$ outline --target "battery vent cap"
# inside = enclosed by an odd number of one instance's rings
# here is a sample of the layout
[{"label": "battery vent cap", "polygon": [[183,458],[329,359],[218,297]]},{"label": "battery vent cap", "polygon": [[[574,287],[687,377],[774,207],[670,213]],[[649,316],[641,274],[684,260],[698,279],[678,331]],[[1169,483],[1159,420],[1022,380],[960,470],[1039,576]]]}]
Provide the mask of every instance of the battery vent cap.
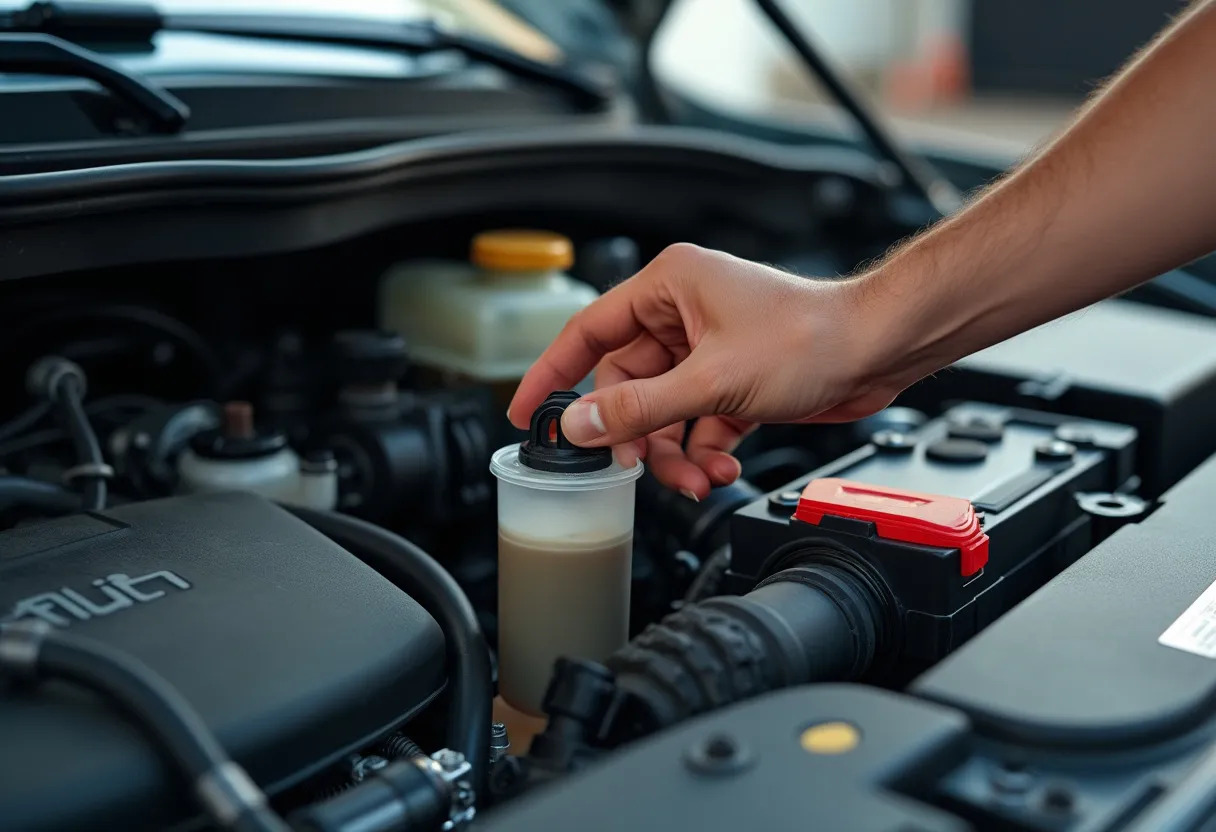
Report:
[{"label": "battery vent cap", "polygon": [[818,526],[825,515],[873,523],[879,536],[888,540],[960,550],[961,575],[969,576],[979,572],[988,560],[989,539],[980,526],[979,518],[971,502],[961,498],[926,494],[832,478],[813,479],[803,491],[793,516],[794,520]]}]

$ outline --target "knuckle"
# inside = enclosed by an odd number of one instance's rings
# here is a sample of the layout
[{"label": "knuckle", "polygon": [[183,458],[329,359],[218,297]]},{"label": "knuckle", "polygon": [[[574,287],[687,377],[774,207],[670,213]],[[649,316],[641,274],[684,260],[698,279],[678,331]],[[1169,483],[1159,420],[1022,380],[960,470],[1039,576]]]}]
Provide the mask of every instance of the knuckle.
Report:
[{"label": "knuckle", "polygon": [[614,415],[617,428],[632,435],[642,435],[649,430],[652,409],[637,385],[630,384],[624,386],[614,401]]},{"label": "knuckle", "polygon": [[655,263],[666,269],[679,270],[699,261],[705,255],[705,250],[694,244],[682,242],[667,245],[655,258]]}]

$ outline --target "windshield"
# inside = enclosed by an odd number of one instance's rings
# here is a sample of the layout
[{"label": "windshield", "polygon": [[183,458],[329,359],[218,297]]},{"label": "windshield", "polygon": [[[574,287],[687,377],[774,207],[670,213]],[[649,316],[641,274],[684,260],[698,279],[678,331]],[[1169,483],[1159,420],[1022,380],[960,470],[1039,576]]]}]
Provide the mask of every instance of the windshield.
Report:
[{"label": "windshield", "polygon": [[[492,0],[143,0],[166,15],[214,14],[227,16],[264,15],[338,17],[390,24],[433,24],[449,31],[483,38],[534,60],[556,64],[563,56],[560,49],[536,29]],[[14,10],[30,6],[30,0],[0,0],[0,10]]]}]

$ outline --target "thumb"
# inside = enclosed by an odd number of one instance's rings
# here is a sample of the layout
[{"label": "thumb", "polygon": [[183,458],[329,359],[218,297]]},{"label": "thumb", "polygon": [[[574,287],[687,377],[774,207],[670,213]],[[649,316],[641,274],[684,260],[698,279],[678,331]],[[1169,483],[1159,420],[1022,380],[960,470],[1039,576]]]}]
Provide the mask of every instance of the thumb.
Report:
[{"label": "thumb", "polygon": [[597,390],[568,406],[562,418],[562,432],[574,444],[594,447],[623,444],[646,436],[670,425],[712,413],[713,407],[709,386],[697,381],[689,359],[658,377],[626,381]]}]

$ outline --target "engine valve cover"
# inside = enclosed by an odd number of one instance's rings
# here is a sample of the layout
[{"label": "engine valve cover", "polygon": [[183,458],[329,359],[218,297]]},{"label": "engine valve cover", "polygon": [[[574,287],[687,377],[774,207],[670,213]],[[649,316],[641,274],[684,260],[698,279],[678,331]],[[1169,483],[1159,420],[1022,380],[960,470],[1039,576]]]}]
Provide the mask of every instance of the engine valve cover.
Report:
[{"label": "engine valve cover", "polygon": [[[0,620],[38,619],[129,653],[162,675],[192,704],[228,751],[262,787],[274,793],[409,717],[440,691],[444,680],[444,641],[438,625],[417,603],[358,559],[275,505],[249,494],[211,494],[132,504],[103,514],[75,516],[0,533]],[[0,691],[0,829],[156,829],[197,812],[185,784],[142,731],[109,703],[75,686],[55,682]]]}]

